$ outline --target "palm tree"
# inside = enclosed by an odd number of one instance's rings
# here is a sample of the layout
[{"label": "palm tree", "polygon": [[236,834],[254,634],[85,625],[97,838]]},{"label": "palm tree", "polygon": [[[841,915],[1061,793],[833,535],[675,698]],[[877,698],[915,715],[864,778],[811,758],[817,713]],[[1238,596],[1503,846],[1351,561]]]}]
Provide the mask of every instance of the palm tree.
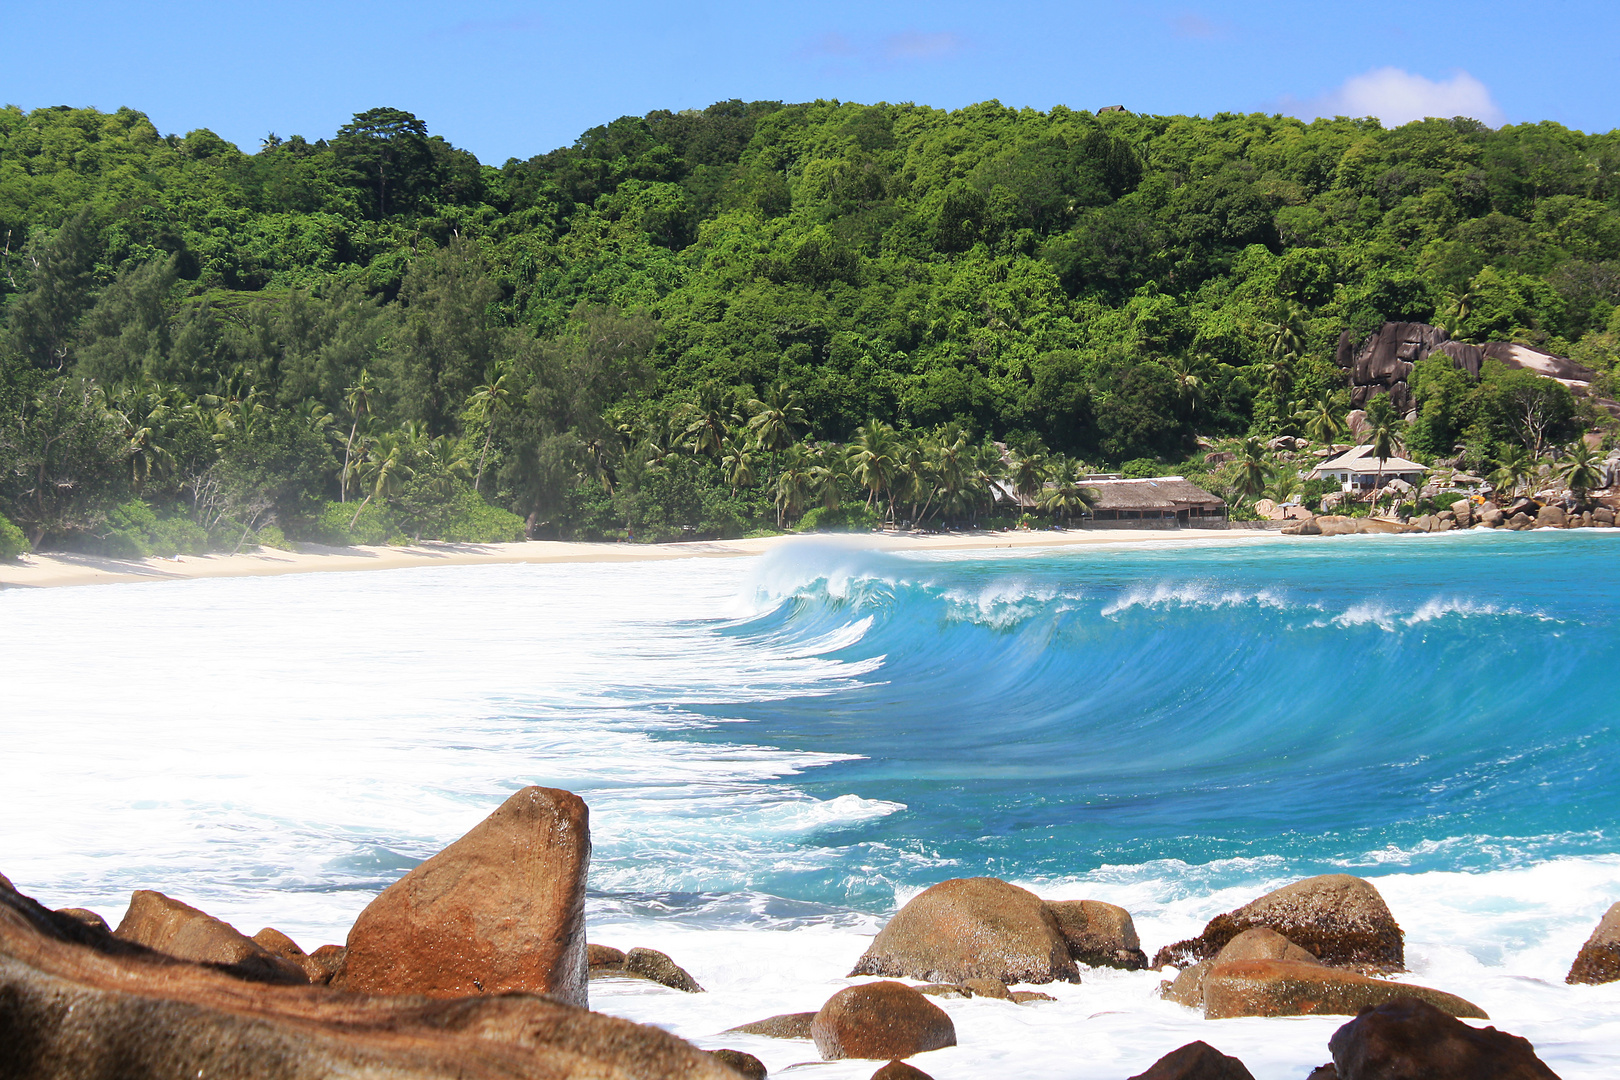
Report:
[{"label": "palm tree", "polygon": [[1268,355],[1277,361],[1303,356],[1307,345],[1306,326],[1307,311],[1293,300],[1282,300],[1274,310],[1272,320],[1263,324]]},{"label": "palm tree", "polygon": [[1578,501],[1584,503],[1586,492],[1601,485],[1603,478],[1602,463],[1583,439],[1578,439],[1565,450],[1566,461],[1559,470],[1558,474]]},{"label": "palm tree", "polygon": [[1466,329],[1465,324],[1477,305],[1478,297],[1470,286],[1465,285],[1458,291],[1450,293],[1436,324],[1454,338],[1461,339]]},{"label": "palm tree", "polygon": [[723,445],[733,425],[742,423],[743,419],[732,406],[728,394],[711,385],[700,388],[697,399],[682,410],[682,417],[686,425],[682,434],[688,441],[688,447],[694,455],[708,454],[717,458],[724,453]]},{"label": "palm tree", "polygon": [[362,486],[370,489],[351,520],[349,528],[354,528],[362,512],[374,497],[386,498],[399,493],[415,473],[407,461],[410,455],[407,441],[401,434],[390,432],[379,437],[359,465],[357,472]]},{"label": "palm tree", "polygon": [[367,369],[363,368],[356,383],[345,390],[345,402],[351,415],[351,428],[345,446],[345,458],[340,480],[340,502],[346,502],[347,489],[350,477],[354,443],[362,417],[370,413],[374,388]]},{"label": "palm tree", "polygon": [[486,430],[486,436],[478,460],[473,485],[475,492],[479,490],[488,453],[491,446],[496,416],[507,408],[511,397],[511,392],[508,380],[510,376],[504,365],[496,365],[492,370],[494,377],[487,379],[486,383],[475,388],[468,402],[478,411]]},{"label": "palm tree", "polygon": [[1082,472],[1079,463],[1067,457],[1060,457],[1051,469],[1052,486],[1043,488],[1037,503],[1039,509],[1062,517],[1070,522],[1075,512],[1085,513],[1092,509],[1100,496],[1096,489],[1084,486],[1081,482]]},{"label": "palm tree", "polygon": [[808,469],[812,494],[819,499],[824,509],[828,511],[836,510],[840,505],[843,494],[843,483],[845,475],[840,458],[819,446],[811,457],[816,462]]},{"label": "palm tree", "polygon": [[1043,488],[1051,472],[1051,458],[1046,446],[1038,437],[1031,437],[1013,448],[1010,474],[1015,490],[1021,501],[1032,504]]},{"label": "palm tree", "polygon": [[1204,401],[1205,387],[1203,379],[1196,374],[1192,362],[1184,357],[1176,357],[1164,362],[1166,367],[1170,370],[1175,380],[1177,396],[1187,411],[1188,416],[1195,419]]},{"label": "palm tree", "polygon": [[722,469],[734,496],[740,487],[751,487],[754,481],[753,458],[747,441],[739,430],[735,435],[726,437],[722,443]]},{"label": "palm tree", "polygon": [[1237,458],[1238,476],[1235,487],[1240,494],[1253,497],[1262,493],[1274,471],[1273,467],[1265,460],[1265,449],[1257,437],[1252,436],[1245,439]]},{"label": "palm tree", "polygon": [[125,452],[129,457],[131,481],[137,496],[154,471],[161,473],[174,465],[174,456],[167,446],[171,409],[163,391],[144,386],[120,388],[112,398],[98,386],[96,394],[105,417],[115,425],[125,443]]},{"label": "palm tree", "polygon": [[751,399],[744,407],[753,414],[747,425],[761,448],[770,451],[779,451],[793,444],[795,437],[793,428],[808,426],[805,413],[796,395],[781,381],[773,386],[764,399]]},{"label": "palm tree", "polygon": [[[1393,408],[1368,409],[1368,418],[1371,424],[1368,434],[1368,440],[1371,444],[1373,453],[1378,463],[1375,486],[1374,503],[1378,497],[1377,492],[1382,489],[1382,472],[1385,462],[1397,453],[1396,431]],[[1381,399],[1387,402],[1387,398]]]},{"label": "palm tree", "polygon": [[778,529],[784,528],[785,518],[797,518],[803,511],[814,490],[815,478],[813,474],[812,457],[800,443],[788,448],[784,456],[782,470],[778,476],[774,499],[777,510]]},{"label": "palm tree", "polygon": [[1343,423],[1338,416],[1330,393],[1325,389],[1320,391],[1314,400],[1304,404],[1300,411],[1295,414],[1295,419],[1301,422],[1305,433],[1312,441],[1332,446],[1344,431]]},{"label": "palm tree", "polygon": [[[897,458],[901,448],[895,431],[890,425],[874,419],[861,426],[848,446],[847,459],[851,475],[858,484],[868,491],[867,506],[874,508],[880,496],[892,489],[899,464]],[[889,514],[892,518],[893,503],[892,497],[889,501]]]},{"label": "palm tree", "polygon": [[1517,494],[1519,489],[1534,473],[1534,464],[1527,450],[1521,446],[1514,444],[1506,447],[1494,470],[1487,477],[1497,492],[1506,491],[1510,496]]}]

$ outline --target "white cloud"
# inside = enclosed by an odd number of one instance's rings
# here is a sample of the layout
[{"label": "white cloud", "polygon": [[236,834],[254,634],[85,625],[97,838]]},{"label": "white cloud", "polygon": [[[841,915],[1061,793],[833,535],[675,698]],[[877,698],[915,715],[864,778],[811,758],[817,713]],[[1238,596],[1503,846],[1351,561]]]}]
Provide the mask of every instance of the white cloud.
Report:
[{"label": "white cloud", "polygon": [[1447,80],[1436,81],[1393,67],[1384,67],[1349,78],[1338,88],[1320,97],[1307,101],[1286,100],[1282,111],[1307,119],[1324,116],[1376,117],[1388,128],[1428,117],[1469,117],[1494,127],[1505,123],[1505,116],[1485,85],[1467,72],[1458,70]]}]

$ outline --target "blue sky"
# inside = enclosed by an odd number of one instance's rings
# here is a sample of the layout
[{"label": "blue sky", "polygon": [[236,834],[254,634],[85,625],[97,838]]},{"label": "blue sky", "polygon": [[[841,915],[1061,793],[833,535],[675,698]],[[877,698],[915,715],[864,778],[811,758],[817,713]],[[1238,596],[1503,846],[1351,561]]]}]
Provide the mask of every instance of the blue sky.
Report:
[{"label": "blue sky", "polygon": [[567,145],[589,126],[658,108],[699,108],[720,99],[910,101],[949,109],[992,98],[1016,106],[1093,108],[1119,103],[1135,111],[1208,115],[1219,111],[1375,115],[1392,124],[1423,114],[1471,114],[1494,125],[1547,119],[1592,132],[1620,128],[1620,4],[1570,0],[1525,4],[1363,0],[1357,4],[1036,2],[974,3],[697,3],[678,5],[608,0],[568,5],[511,0],[234,3],[0,0],[0,102],[31,108],[61,104],[143,110],[165,134],[207,127],[251,152],[267,132],[326,137],[356,112],[381,104],[413,111],[435,132],[493,164]]}]

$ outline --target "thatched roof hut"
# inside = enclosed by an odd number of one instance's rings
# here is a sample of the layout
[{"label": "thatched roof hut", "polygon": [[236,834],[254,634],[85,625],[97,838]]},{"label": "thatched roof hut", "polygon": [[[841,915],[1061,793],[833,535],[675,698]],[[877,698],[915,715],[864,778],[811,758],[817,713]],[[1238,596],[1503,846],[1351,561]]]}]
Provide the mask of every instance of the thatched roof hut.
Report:
[{"label": "thatched roof hut", "polygon": [[1098,521],[1151,520],[1173,519],[1182,524],[1204,520],[1223,520],[1227,516],[1224,500],[1179,476],[1166,476],[1142,479],[1088,479],[1085,484],[1099,494],[1092,518]]}]

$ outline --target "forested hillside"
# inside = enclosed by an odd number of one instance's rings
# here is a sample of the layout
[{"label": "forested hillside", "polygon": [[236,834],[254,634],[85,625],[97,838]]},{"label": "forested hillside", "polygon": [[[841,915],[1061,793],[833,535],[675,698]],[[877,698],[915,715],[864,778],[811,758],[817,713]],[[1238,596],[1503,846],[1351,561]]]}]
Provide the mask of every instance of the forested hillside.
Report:
[{"label": "forested hillside", "polygon": [[[1324,431],[1350,404],[1333,352],[1342,330],[1365,336],[1386,320],[1434,322],[1464,341],[1520,340],[1611,372],[1620,333],[1620,133],[1588,135],[1548,123],[1490,129],[1469,120],[1429,120],[1386,132],[1374,121],[1219,115],[1210,119],[1007,109],[994,101],[951,113],[914,105],[732,103],[619,119],[550,154],[488,166],[399,110],[373,109],[324,139],[269,136],[248,154],[204,130],[164,136],[139,111],[0,110],[0,511],[36,545],[135,553],[305,539],[342,543],[416,537],[620,536],[733,535],[801,520],[966,519],[985,512],[982,478],[1011,467],[1021,487],[1072,492],[1083,466],[1201,469],[1198,440]],[[1477,390],[1437,376],[1414,384],[1420,412],[1444,394],[1450,444],[1411,448],[1486,464],[1514,450],[1512,427]]]}]

